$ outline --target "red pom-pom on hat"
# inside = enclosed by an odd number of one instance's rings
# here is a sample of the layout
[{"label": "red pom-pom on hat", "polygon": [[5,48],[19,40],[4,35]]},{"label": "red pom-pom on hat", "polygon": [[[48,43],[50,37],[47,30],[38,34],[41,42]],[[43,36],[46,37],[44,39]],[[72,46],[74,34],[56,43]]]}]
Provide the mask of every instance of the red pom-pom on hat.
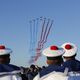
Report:
[{"label": "red pom-pom on hat", "polygon": [[50,49],[53,50],[58,50],[58,47],[56,46],[51,46]]},{"label": "red pom-pom on hat", "polygon": [[72,47],[70,44],[66,44],[68,45],[65,45],[65,49],[69,50],[73,48]]},{"label": "red pom-pom on hat", "polygon": [[5,49],[5,46],[4,45],[0,45],[0,49]]}]

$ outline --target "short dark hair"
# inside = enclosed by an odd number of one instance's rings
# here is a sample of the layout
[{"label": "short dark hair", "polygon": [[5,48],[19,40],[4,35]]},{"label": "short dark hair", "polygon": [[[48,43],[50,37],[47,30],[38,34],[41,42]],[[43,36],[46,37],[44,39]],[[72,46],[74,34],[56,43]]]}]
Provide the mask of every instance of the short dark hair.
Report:
[{"label": "short dark hair", "polygon": [[68,56],[62,56],[65,58],[75,58],[76,54],[75,55],[67,57]]},{"label": "short dark hair", "polygon": [[7,55],[0,55],[0,58],[10,57],[10,54],[5,54]]},{"label": "short dark hair", "polygon": [[62,56],[59,56],[55,57],[47,57],[48,60],[57,60],[62,58]]},{"label": "short dark hair", "polygon": [[63,63],[63,59],[62,56],[57,56],[59,57],[47,57],[47,60],[51,60],[56,61],[57,59],[57,64],[62,64]]}]

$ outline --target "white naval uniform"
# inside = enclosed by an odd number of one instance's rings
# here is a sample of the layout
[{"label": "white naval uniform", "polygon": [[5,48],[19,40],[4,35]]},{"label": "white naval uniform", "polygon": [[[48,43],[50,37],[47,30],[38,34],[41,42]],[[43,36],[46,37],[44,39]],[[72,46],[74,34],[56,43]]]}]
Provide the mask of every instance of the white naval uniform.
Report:
[{"label": "white naval uniform", "polygon": [[20,71],[14,71],[12,72],[6,72],[0,73],[0,80],[22,80],[20,76]]},{"label": "white naval uniform", "polygon": [[39,74],[32,80],[68,80],[68,77],[63,74],[65,73],[60,72],[56,72],[54,71],[40,78],[39,75]]},{"label": "white naval uniform", "polygon": [[39,75],[39,74],[32,80],[80,80],[80,73],[68,72],[70,73],[66,74],[62,72],[56,72],[54,71],[40,78]]},{"label": "white naval uniform", "polygon": [[14,65],[10,64],[0,64],[0,80],[22,80],[20,76],[21,76],[21,72],[20,68]]}]

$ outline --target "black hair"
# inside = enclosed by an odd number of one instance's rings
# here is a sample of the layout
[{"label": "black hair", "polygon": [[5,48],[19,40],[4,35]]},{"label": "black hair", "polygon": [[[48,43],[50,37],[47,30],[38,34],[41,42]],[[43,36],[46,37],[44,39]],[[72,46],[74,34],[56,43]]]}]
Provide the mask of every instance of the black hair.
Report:
[{"label": "black hair", "polygon": [[7,55],[0,55],[0,58],[3,58],[10,57],[10,54],[5,54]]},{"label": "black hair", "polygon": [[75,58],[76,54],[75,55],[67,57],[68,56],[62,56],[65,58]]},{"label": "black hair", "polygon": [[47,60],[53,60],[53,61],[57,60],[57,64],[62,64],[63,63],[63,59],[62,56],[57,56],[59,57],[47,57]]},{"label": "black hair", "polygon": [[10,62],[10,54],[5,54],[7,55],[0,55],[0,64],[9,64]]}]

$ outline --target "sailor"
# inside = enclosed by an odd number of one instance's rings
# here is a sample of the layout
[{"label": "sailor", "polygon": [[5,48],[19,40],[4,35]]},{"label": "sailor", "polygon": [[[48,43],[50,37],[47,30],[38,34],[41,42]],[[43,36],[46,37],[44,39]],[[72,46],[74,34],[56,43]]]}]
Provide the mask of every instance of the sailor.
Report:
[{"label": "sailor", "polygon": [[[38,75],[33,79],[35,80],[40,80],[38,79],[42,78],[47,75],[53,72],[53,71],[60,72],[64,72],[65,68],[61,66],[61,65],[63,61],[62,56],[64,52],[63,48],[61,48],[57,46],[53,45],[54,46],[51,46],[47,48],[44,50],[43,50],[42,54],[43,52],[43,56],[44,54],[47,58],[47,61],[46,61],[48,65],[49,66],[40,71]],[[47,79],[48,80],[47,77],[46,79],[40,79],[42,80],[46,80]],[[49,80],[51,80],[51,78],[49,78]]]},{"label": "sailor", "polygon": [[63,66],[69,68],[70,71],[80,71],[80,61],[75,58],[77,54],[77,52],[78,50],[76,45],[72,43],[68,42],[69,43],[64,43],[62,46],[62,47],[65,51],[65,54],[64,52],[63,57],[65,61],[63,64]]},{"label": "sailor", "polygon": [[10,64],[10,53],[12,53],[12,50],[8,48],[7,49],[4,45],[0,45],[0,80],[22,80],[20,75],[21,71],[20,68],[14,65]]}]

